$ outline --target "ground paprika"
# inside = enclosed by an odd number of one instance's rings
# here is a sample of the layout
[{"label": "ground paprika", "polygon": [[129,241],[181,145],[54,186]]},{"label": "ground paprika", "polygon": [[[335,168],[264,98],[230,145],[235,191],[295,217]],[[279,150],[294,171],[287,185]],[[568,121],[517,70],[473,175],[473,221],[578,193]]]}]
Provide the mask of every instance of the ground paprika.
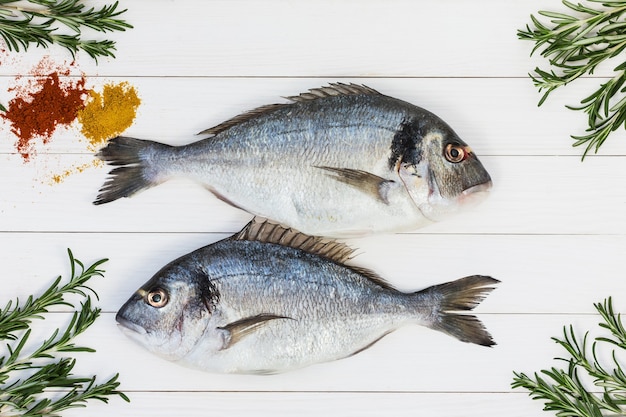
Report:
[{"label": "ground paprika", "polygon": [[85,78],[60,80],[60,72],[54,71],[45,75],[36,75],[27,86],[16,89],[18,94],[13,99],[9,101],[6,112],[0,114],[0,116],[10,122],[12,131],[18,138],[16,145],[17,152],[22,156],[25,161],[29,160],[34,149],[32,141],[38,137],[46,144],[57,127],[70,125],[76,118],[79,110],[84,107],[84,103],[89,90],[85,88]]}]

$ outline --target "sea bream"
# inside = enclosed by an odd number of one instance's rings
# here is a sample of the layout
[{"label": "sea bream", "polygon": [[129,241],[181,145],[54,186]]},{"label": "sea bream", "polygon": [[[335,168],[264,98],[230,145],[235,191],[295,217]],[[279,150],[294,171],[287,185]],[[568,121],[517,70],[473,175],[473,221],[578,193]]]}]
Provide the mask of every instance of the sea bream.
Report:
[{"label": "sea bream", "polygon": [[491,186],[490,176],[469,146],[442,120],[430,112],[401,100],[384,95],[366,86],[336,83],[289,98],[289,103],[269,105],[250,111],[202,132],[210,137],[180,147],[127,137],[115,137],[96,155],[114,167],[93,204],[104,204],[159,184],[173,177],[186,177],[197,181],[223,201],[256,215],[266,217],[305,233],[330,237],[344,237],[374,232],[411,230],[439,220],[469,203],[482,200]]},{"label": "sea bream", "polygon": [[401,292],[369,270],[345,265],[353,251],[344,244],[309,236],[266,222],[254,221],[237,235],[196,250],[166,265],[139,289],[118,311],[116,318],[123,332],[150,351],[166,359],[192,368],[219,373],[272,374],[348,357],[368,348],[384,336],[403,325],[416,324],[446,333],[462,341],[487,346],[495,344],[478,318],[465,312],[477,306],[498,281],[490,277],[475,275],[410,293]]}]

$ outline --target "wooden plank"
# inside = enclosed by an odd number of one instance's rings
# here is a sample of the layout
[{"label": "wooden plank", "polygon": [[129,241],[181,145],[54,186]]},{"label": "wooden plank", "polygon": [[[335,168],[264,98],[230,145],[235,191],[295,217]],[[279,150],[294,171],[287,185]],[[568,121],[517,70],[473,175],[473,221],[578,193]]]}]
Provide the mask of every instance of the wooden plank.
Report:
[{"label": "wooden plank", "polygon": [[[186,180],[173,180],[130,198],[99,206],[91,205],[107,175],[108,169],[104,167],[90,168],[81,173],[69,176],[62,184],[53,184],[50,179],[54,173],[92,162],[90,155],[41,155],[36,163],[27,165],[7,155],[0,157],[0,194],[8,198],[0,201],[0,231],[14,231],[179,232],[236,232],[250,219],[249,215],[222,202],[198,185]],[[624,164],[624,157],[590,159],[582,164],[577,157],[525,157],[500,156],[482,158],[494,181],[494,188],[486,201],[474,209],[416,231],[420,233],[557,234],[626,234],[626,225],[623,221],[624,196],[614,190],[626,189],[626,177],[616,174]]]},{"label": "wooden plank", "polygon": [[[122,389],[130,394],[133,403],[89,404],[88,415],[204,415],[223,412],[233,416],[393,416],[416,415],[485,417],[542,415],[541,404],[510,388],[513,369],[530,373],[555,365],[553,358],[564,354],[549,337],[560,335],[564,325],[572,324],[579,335],[599,323],[592,304],[613,294],[617,311],[626,312],[622,260],[626,244],[624,159],[626,155],[625,131],[617,131],[596,156],[579,163],[581,149],[573,149],[568,136],[585,130],[584,114],[563,109],[563,104],[576,104],[612,73],[610,65],[556,93],[542,108],[535,107],[539,96],[526,74],[542,60],[527,57],[533,44],[517,40],[516,33],[540,9],[563,10],[562,4],[533,0],[522,2],[444,0],[439,2],[392,0],[294,2],[287,0],[187,0],[183,2],[158,1],[121,4],[135,30],[105,36],[118,41],[117,59],[101,59],[98,66],[80,53],[71,76],[86,75],[89,87],[99,88],[105,83],[127,81],[138,89],[142,102],[136,121],[125,133],[178,145],[197,140],[197,132],[247,110],[331,82],[358,82],[431,110],[447,121],[476,151],[495,180],[490,199],[472,211],[417,231],[349,240],[360,251],[352,263],[372,268],[405,292],[475,273],[491,275],[503,281],[476,311],[499,344],[490,349],[460,343],[438,332],[415,326],[402,328],[355,357],[270,377],[207,374],[161,360],[130,341],[116,327],[113,314],[135,289],[167,262],[198,247],[227,236],[247,223],[250,216],[217,200],[199,186],[183,180],[173,181],[132,198],[100,207],[90,205],[109,169],[91,166],[93,155],[77,126],[57,131],[48,146],[37,146],[38,154],[27,164],[15,152],[15,139],[6,123],[0,124],[0,234],[2,290],[1,303],[40,292],[59,274],[67,275],[67,246],[86,264],[107,256],[106,277],[92,281],[104,314],[78,341],[97,350],[95,354],[79,354],[77,373],[105,377],[121,372]],[[31,49],[28,54],[0,53],[0,104],[12,99],[11,87],[27,81],[29,71],[45,56],[64,66],[72,61],[62,48]],[[48,320],[36,324],[37,334],[44,335],[69,320],[67,309],[57,309]],[[57,174],[68,174],[61,184],[51,180]],[[80,408],[63,415],[85,415]]]},{"label": "wooden plank", "polygon": [[[498,393],[482,394],[450,393],[401,393],[397,394],[379,393],[270,393],[266,392],[252,393],[222,392],[169,392],[147,393],[130,393],[132,403],[126,404],[116,399],[109,405],[94,403],[89,405],[90,417],[109,416],[113,409],[118,416],[150,415],[155,417],[182,414],[191,417],[212,414],[221,414],[262,417],[324,416],[359,417],[376,417],[386,415],[401,417],[427,414],[442,417],[483,417],[487,415],[505,415],[513,417],[541,416],[541,404],[530,400],[523,393],[507,394]],[[66,411],[67,417],[84,415],[84,409]]]},{"label": "wooden plank", "polygon": [[[566,357],[566,353],[549,338],[562,336],[563,326],[572,324],[580,337],[589,329],[594,337],[603,334],[597,327],[598,315],[524,314],[480,314],[480,318],[493,335],[498,345],[490,348],[463,343],[441,333],[420,326],[407,326],[393,332],[365,351],[345,359],[315,365],[285,373],[267,376],[214,374],[184,367],[157,357],[129,339],[116,328],[113,314],[106,313],[76,342],[96,349],[96,353],[76,354],[77,364],[74,372],[78,375],[96,375],[104,379],[119,373],[123,389],[132,392],[192,391],[213,392],[231,391],[244,392],[366,392],[411,393],[513,393],[511,386],[514,371],[530,373],[562,364],[555,361],[554,357]],[[45,325],[48,332],[35,333],[45,335],[68,319],[69,313],[55,315],[38,326]],[[609,359],[604,365],[612,367],[609,355],[613,347],[609,346],[601,357]]]},{"label": "wooden plank", "polygon": [[[309,89],[339,81],[365,84],[383,93],[424,108],[440,116],[471,146],[478,156],[565,155],[582,156],[583,148],[573,148],[570,135],[583,133],[586,128],[586,114],[565,109],[566,104],[575,105],[584,97],[582,92],[593,90],[601,81],[596,78],[579,80],[579,89],[564,89],[554,93],[554,97],[538,109],[537,104],[540,96],[527,78],[504,79],[500,78],[387,78],[373,79],[353,77],[347,79],[335,78],[293,78],[259,79],[255,78],[133,77],[87,77],[87,87],[101,92],[103,84],[125,81],[135,87],[142,101],[134,123],[124,134],[130,136],[160,141],[174,145],[181,145],[205,138],[196,133],[244,112],[266,104],[287,102],[281,96],[296,95]],[[80,131],[80,126],[76,121],[70,129],[58,128],[46,146],[34,140],[37,154],[91,154],[93,150]],[[618,131],[602,146],[600,155],[626,155],[626,132]],[[0,128],[5,132],[0,141],[0,154],[15,154],[17,138],[10,132],[10,125],[1,119]],[[0,102],[8,103],[16,93],[0,92]],[[16,80],[10,80],[9,86],[24,85],[29,78],[23,77]],[[39,163],[36,154],[24,168]],[[17,154],[10,157],[21,162]]]},{"label": "wooden plank", "polygon": [[[128,32],[107,34],[105,38],[117,41],[116,59],[100,59],[98,67],[82,53],[78,55],[81,64],[74,72],[112,76],[184,76],[279,77],[302,76],[330,77],[347,76],[417,76],[424,77],[513,76],[522,77],[536,65],[528,57],[533,45],[516,40],[516,34],[529,20],[529,15],[546,6],[541,1],[513,2],[483,0],[480,7],[462,0],[449,0],[432,3],[403,0],[380,2],[375,0],[338,2],[330,0],[294,3],[287,0],[253,1],[214,1],[190,0],[182,4],[161,0],[133,3],[120,5],[129,9],[123,17],[136,27]],[[0,75],[24,74],[31,67],[20,58],[10,66],[0,65]],[[35,49],[23,60],[33,62],[51,51]],[[70,54],[59,48],[50,50],[56,55],[71,61]],[[13,57],[2,59],[11,63]],[[108,3],[102,0],[92,4]]]},{"label": "wooden plank", "polygon": [[[595,312],[592,304],[614,294],[617,308],[626,312],[626,299],[617,296],[626,289],[621,273],[622,255],[626,249],[626,236],[562,235],[419,235],[399,234],[349,240],[349,245],[358,248],[357,255],[350,263],[372,269],[403,291],[414,291],[436,284],[475,274],[490,275],[502,281],[498,288],[478,307],[478,312],[493,314],[590,314]],[[11,299],[41,292],[56,276],[69,274],[66,248],[71,248],[75,256],[88,265],[102,258],[111,259],[103,267],[106,271],[105,278],[92,280],[91,284],[100,296],[100,305],[106,312],[114,312],[146,281],[167,263],[197,248],[224,238],[228,234],[196,233],[0,233],[0,244],[5,254],[0,272],[5,279],[0,305]]]}]

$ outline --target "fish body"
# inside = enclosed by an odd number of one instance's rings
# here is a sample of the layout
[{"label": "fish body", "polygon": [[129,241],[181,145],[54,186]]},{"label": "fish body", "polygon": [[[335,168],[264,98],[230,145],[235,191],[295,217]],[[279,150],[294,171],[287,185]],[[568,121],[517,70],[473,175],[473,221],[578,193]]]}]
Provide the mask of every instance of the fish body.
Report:
[{"label": "fish body", "polygon": [[401,293],[370,271],[345,265],[352,251],[343,244],[306,236],[268,223],[253,223],[238,235],[199,249],[168,264],[137,291],[118,312],[117,320],[127,335],[157,355],[186,366],[211,372],[266,374],[276,373],[348,357],[365,349],[390,332],[405,324],[418,324],[447,333],[463,341],[489,346],[494,342],[476,317],[454,312],[473,309],[498,280],[482,276],[472,276],[412,293]]},{"label": "fish body", "polygon": [[374,232],[408,230],[438,221],[469,203],[482,200],[491,186],[490,176],[472,151],[444,121],[428,111],[408,103],[379,93],[365,86],[332,84],[294,97],[289,97],[290,103],[265,106],[234,118],[203,132],[213,136],[190,144],[176,147],[155,142],[124,137],[113,138],[96,156],[116,167],[94,203],[101,204],[125,197],[174,177],[186,177],[197,181],[221,199],[252,214],[268,218],[308,234],[332,237],[343,237]]}]

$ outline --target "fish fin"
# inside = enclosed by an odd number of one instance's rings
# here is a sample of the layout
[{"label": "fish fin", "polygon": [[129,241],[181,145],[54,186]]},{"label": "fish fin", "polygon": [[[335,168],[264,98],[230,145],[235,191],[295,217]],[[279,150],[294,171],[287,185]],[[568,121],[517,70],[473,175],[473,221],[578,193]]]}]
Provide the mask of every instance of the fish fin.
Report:
[{"label": "fish fin", "polygon": [[206,129],[197,134],[208,134],[215,135],[237,125],[260,116],[264,114],[273,112],[281,108],[291,105],[296,102],[303,102],[322,98],[345,95],[376,94],[381,94],[375,90],[363,85],[339,83],[331,83],[327,86],[311,89],[307,92],[294,96],[283,97],[293,103],[271,104],[262,106],[234,117],[208,129]]},{"label": "fish fin", "polygon": [[298,249],[323,257],[345,266],[357,273],[372,281],[383,288],[396,290],[393,286],[374,272],[366,268],[349,265],[344,264],[351,259],[356,250],[343,243],[331,239],[307,235],[290,228],[286,228],[281,225],[260,217],[254,217],[240,232],[232,236],[231,239],[238,240],[259,241],[265,243],[273,243]]},{"label": "fish fin", "polygon": [[227,349],[244,338],[244,337],[253,333],[261,327],[276,319],[292,319],[288,317],[271,314],[261,314],[254,316],[245,318],[238,320],[220,328],[228,332],[229,336],[222,350]]},{"label": "fish fin", "polygon": [[371,270],[361,267],[347,266],[352,270],[363,276],[381,287],[388,289],[397,291],[398,290],[394,287],[387,281],[376,273]]},{"label": "fish fin", "polygon": [[220,193],[215,190],[214,188],[210,187],[206,187],[206,189],[210,192],[217,198],[227,204],[233,207],[246,211],[245,209]]},{"label": "fish fin", "polygon": [[348,84],[342,83],[329,83],[329,85],[318,88],[309,89],[308,92],[302,93],[296,96],[289,96],[285,98],[293,102],[302,102],[337,96],[360,95],[382,95],[378,91],[366,86],[352,83]]},{"label": "fish fin", "polygon": [[431,299],[437,300],[433,322],[429,326],[434,329],[441,331],[464,342],[472,343],[484,346],[493,346],[495,343],[483,324],[476,316],[456,313],[452,311],[468,311],[474,309],[500,281],[487,276],[473,275],[450,282],[433,286],[415,294],[419,297],[424,295]]},{"label": "fish fin", "polygon": [[172,148],[172,146],[156,142],[128,137],[119,136],[108,141],[107,145],[96,153],[96,157],[109,164],[117,167],[110,171],[109,176],[100,190],[99,194],[93,204],[98,205],[108,203],[123,197],[128,197],[140,191],[158,184],[164,180],[157,180],[154,175],[148,172],[149,165],[146,161],[146,154],[157,152]]},{"label": "fish fin", "polygon": [[232,127],[239,124],[262,115],[266,113],[270,113],[280,108],[291,105],[288,103],[281,104],[275,104],[265,105],[238,115],[219,124],[213,127],[203,130],[197,134],[208,134],[215,135]]},{"label": "fish fin", "polygon": [[395,183],[394,181],[385,179],[374,174],[365,171],[345,168],[337,168],[322,166],[316,167],[331,172],[334,178],[341,182],[352,186],[366,193],[371,195],[378,200],[386,204],[389,204],[388,196],[390,186]]},{"label": "fish fin", "polygon": [[238,233],[231,237],[235,240],[259,241],[266,243],[273,243],[302,250],[316,255],[324,257],[338,263],[342,264],[351,258],[355,250],[351,248],[343,243],[330,239],[320,237],[310,236],[290,228],[286,228],[279,224],[271,222],[266,219],[256,217]]},{"label": "fish fin", "polygon": [[394,330],[389,330],[384,333],[380,336],[367,344],[348,355],[347,357],[350,357],[362,352],[368,349],[379,341],[387,335],[391,333]]}]

